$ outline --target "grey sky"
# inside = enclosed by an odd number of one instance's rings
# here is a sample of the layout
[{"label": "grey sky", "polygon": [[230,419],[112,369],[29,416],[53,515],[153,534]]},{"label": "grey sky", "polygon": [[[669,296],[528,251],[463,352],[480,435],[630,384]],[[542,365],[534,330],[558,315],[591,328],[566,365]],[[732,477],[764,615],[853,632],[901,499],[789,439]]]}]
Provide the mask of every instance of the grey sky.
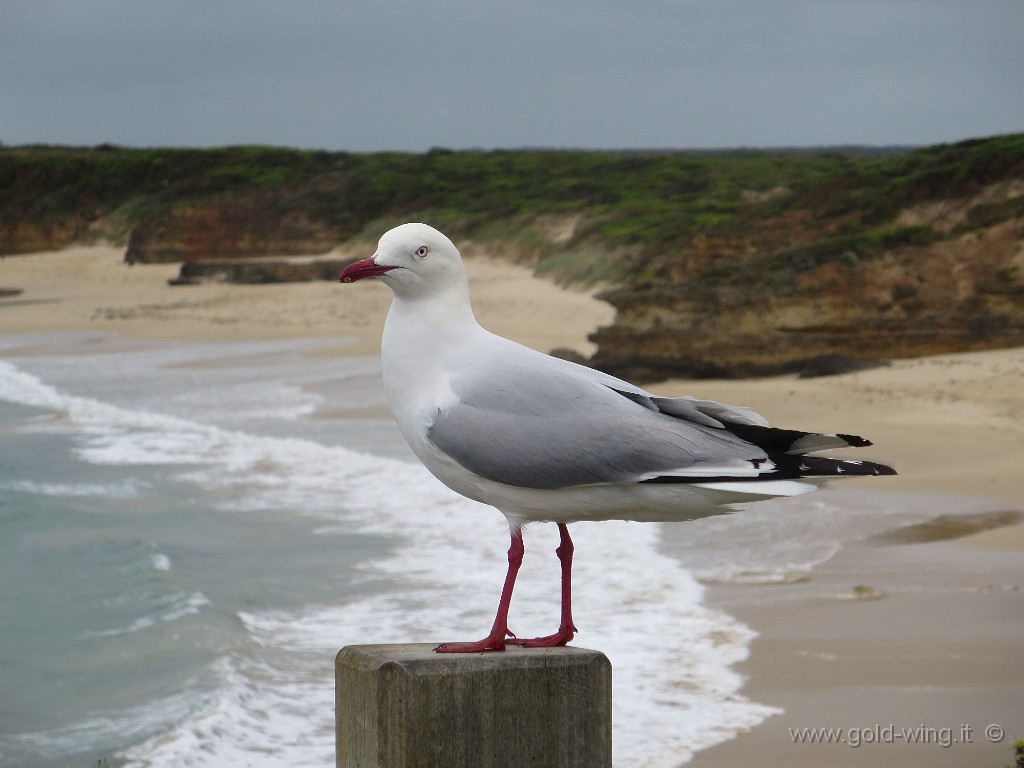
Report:
[{"label": "grey sky", "polygon": [[705,147],[860,144],[922,144],[1024,130],[1024,0],[502,0],[436,0],[432,3],[401,0],[0,0],[0,140],[7,144],[45,143],[197,146],[254,143],[351,150],[499,147]]}]

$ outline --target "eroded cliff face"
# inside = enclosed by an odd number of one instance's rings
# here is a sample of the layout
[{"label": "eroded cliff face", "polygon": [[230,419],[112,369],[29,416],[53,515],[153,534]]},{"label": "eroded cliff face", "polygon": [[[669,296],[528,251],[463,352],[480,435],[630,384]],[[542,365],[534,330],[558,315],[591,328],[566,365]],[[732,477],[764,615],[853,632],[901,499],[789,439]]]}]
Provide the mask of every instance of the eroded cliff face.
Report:
[{"label": "eroded cliff face", "polygon": [[[836,370],[863,361],[992,348],[1024,344],[1024,218],[1019,217],[924,245],[896,247],[866,258],[848,250],[807,269],[766,273],[751,270],[749,281],[740,274],[731,278],[666,274],[648,284],[613,289],[601,295],[618,309],[615,324],[592,335],[599,348],[590,364],[616,375],[643,380],[682,376],[746,376],[815,369],[825,357]],[[733,244],[734,253],[724,254],[721,242],[714,260],[750,258],[748,242]],[[701,261],[699,243],[690,262]]]},{"label": "eroded cliff face", "polygon": [[86,223],[72,216],[66,220],[50,221],[22,220],[11,221],[0,227],[0,256],[58,250],[73,245],[86,229]]},{"label": "eroded cliff face", "polygon": [[[213,280],[252,282],[331,278],[329,259],[366,254],[386,227],[409,219],[438,223],[468,255],[508,259],[568,284],[610,286],[603,295],[619,312],[613,325],[596,331],[594,366],[641,381],[677,375],[744,376],[805,369],[809,360],[827,371],[869,360],[1024,344],[1024,135],[1007,135],[878,156],[854,153],[687,153],[431,152],[421,156],[386,154],[367,156],[240,147],[204,151],[34,148],[0,152],[0,254],[59,249],[78,241],[128,242],[127,262],[182,262],[181,284]],[[317,260],[281,259],[323,253]]]},{"label": "eroded cliff face", "polygon": [[[966,227],[973,209],[1024,195],[1024,181],[988,187],[972,199],[934,201],[902,212],[893,227],[920,228],[929,233],[922,244],[899,244],[858,252],[859,244],[843,245],[841,217],[818,219],[810,209],[788,209],[737,234],[698,235],[677,249],[650,254],[639,260],[651,278],[610,289],[600,295],[617,309],[616,323],[591,335],[599,348],[589,364],[624,378],[647,381],[676,376],[743,376],[846,370],[868,361],[1024,344],[1024,217],[1016,216],[989,226]],[[323,278],[338,269],[335,264],[271,262],[262,257],[327,252],[344,241],[336,231],[293,211],[276,218],[250,202],[218,200],[181,208],[136,228],[129,242],[128,261],[184,261],[181,283],[215,279],[246,282]],[[529,238],[460,241],[467,256],[484,255],[535,265],[565,250],[602,247],[585,219],[544,216],[527,225]],[[817,244],[835,239],[833,252]]]},{"label": "eroded cliff face", "polygon": [[144,219],[131,231],[125,258],[130,263],[187,262],[209,259],[240,259],[327,252],[343,238],[337,230],[299,210],[277,210],[265,200],[243,198],[238,199],[215,199],[192,205],[180,206]]}]

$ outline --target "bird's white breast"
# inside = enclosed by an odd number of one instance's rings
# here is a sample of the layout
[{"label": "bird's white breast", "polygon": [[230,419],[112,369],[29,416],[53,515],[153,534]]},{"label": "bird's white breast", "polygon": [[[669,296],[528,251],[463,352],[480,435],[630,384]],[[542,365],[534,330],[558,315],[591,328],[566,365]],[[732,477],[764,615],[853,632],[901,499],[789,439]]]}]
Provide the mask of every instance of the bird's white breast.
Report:
[{"label": "bird's white breast", "polygon": [[471,474],[439,451],[428,439],[428,431],[437,413],[453,406],[458,400],[451,386],[452,377],[460,370],[460,362],[471,358],[465,347],[471,346],[472,330],[464,327],[456,334],[447,333],[444,323],[432,323],[420,315],[415,322],[410,322],[402,302],[396,301],[389,312],[382,341],[381,359],[385,393],[398,427],[413,452],[438,479],[461,494],[474,498]]}]

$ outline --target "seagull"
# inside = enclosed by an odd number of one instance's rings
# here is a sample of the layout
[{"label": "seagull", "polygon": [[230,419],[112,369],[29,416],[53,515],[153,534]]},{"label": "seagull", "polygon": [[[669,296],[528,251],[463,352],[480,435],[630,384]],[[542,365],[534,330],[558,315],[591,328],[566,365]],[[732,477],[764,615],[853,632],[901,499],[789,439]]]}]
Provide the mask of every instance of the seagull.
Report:
[{"label": "seagull", "polygon": [[[383,234],[373,256],[348,265],[340,275],[342,284],[372,278],[386,284],[394,294],[380,343],[384,389],[398,427],[414,454],[438,480],[459,494],[496,508],[507,518],[510,534],[508,567],[492,629],[482,641],[445,643],[434,649],[441,653],[472,653],[504,650],[507,642],[529,648],[567,645],[577,633],[571,610],[572,543],[567,525],[573,522],[603,520],[669,521],[690,520],[729,512],[732,504],[811,492],[824,477],[896,474],[892,468],[878,463],[807,456],[814,451],[872,445],[867,439],[851,434],[822,434],[770,427],[765,419],[747,408],[689,397],[661,397],[611,375],[542,353],[483,329],[473,314],[467,275],[459,250],[445,234],[423,223],[406,223]],[[522,527],[532,522],[555,522],[560,533],[556,555],[561,565],[561,615],[556,633],[522,640],[508,630],[508,612],[524,549]]]}]

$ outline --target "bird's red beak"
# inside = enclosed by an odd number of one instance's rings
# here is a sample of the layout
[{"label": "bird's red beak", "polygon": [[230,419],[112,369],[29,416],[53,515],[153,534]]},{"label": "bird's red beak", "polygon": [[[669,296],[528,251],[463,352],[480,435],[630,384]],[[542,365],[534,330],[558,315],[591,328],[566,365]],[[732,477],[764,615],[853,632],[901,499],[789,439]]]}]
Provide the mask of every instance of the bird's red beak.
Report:
[{"label": "bird's red beak", "polygon": [[378,264],[371,258],[361,260],[357,261],[347,266],[341,273],[338,280],[343,283],[350,283],[364,278],[379,277],[391,270],[397,268],[396,266]]}]

